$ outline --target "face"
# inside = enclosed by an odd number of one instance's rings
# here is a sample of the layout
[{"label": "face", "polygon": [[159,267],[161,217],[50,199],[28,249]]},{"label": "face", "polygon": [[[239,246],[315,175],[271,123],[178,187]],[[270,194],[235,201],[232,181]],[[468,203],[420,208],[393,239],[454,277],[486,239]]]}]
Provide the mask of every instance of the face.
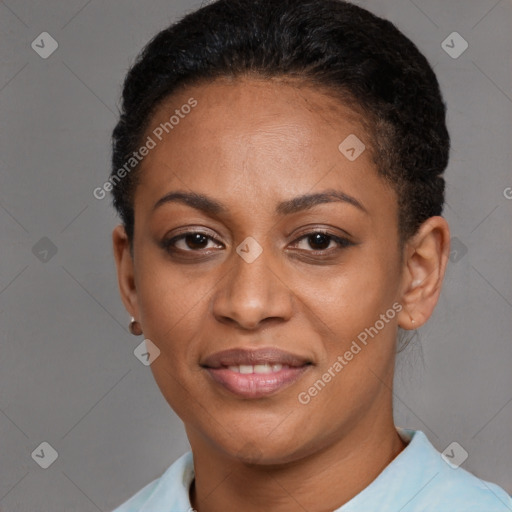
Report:
[{"label": "face", "polygon": [[[410,274],[399,245],[397,199],[394,190],[378,175],[367,134],[362,130],[356,114],[338,101],[308,87],[268,81],[240,79],[191,87],[167,100],[156,113],[146,134],[157,143],[141,163],[141,178],[134,197],[135,225],[132,260],[121,227],[114,235],[122,295],[128,311],[140,321],[146,339],[150,339],[161,352],[150,366],[161,392],[185,424],[192,445],[202,443],[226,455],[241,458],[257,453],[260,460],[274,463],[298,459],[389,413],[397,326],[404,314],[402,303]],[[178,108],[180,119],[167,134],[160,128]],[[296,357],[288,360],[282,353],[246,354],[257,349],[278,349]],[[229,349],[242,349],[242,360],[216,355]],[[182,108],[192,97],[197,103],[192,109]]]}]

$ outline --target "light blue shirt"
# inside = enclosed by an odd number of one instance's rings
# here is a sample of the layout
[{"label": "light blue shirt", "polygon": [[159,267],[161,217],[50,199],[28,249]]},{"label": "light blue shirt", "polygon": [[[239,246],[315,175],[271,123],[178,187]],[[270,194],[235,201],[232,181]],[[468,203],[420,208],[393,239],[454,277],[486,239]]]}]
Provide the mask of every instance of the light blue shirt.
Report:
[{"label": "light blue shirt", "polygon": [[[457,448],[445,451],[445,458],[434,448],[423,432],[397,428],[400,435],[408,445],[379,475],[371,484],[345,504],[332,512],[446,512],[512,512],[512,498],[498,485],[481,480],[462,468],[446,461],[457,459]],[[189,488],[194,476],[192,451],[189,451],[176,460],[161,476],[148,484],[113,512],[193,512],[189,499]]]}]

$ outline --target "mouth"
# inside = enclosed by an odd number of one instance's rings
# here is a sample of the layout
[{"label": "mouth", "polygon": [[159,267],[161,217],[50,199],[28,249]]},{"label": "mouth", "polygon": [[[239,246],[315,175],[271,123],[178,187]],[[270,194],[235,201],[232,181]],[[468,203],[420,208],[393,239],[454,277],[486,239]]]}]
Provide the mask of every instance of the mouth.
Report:
[{"label": "mouth", "polygon": [[239,348],[219,352],[207,357],[201,364],[210,376],[213,383],[218,384],[231,393],[243,398],[255,399],[272,395],[290,386],[300,378],[313,364],[309,359],[274,348],[265,348],[254,350],[243,349]]}]

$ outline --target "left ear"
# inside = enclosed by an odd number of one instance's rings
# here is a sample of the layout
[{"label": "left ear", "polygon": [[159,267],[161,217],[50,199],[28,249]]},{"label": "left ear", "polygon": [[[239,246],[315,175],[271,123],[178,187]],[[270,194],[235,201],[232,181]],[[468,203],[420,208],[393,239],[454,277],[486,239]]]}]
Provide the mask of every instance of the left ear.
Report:
[{"label": "left ear", "polygon": [[448,224],[442,216],[435,216],[427,219],[420,227],[417,233],[410,238],[405,244],[403,256],[404,260],[401,303],[403,307],[398,316],[398,325],[406,330],[415,329],[424,324],[432,314],[439,297],[450,252],[450,233]]}]

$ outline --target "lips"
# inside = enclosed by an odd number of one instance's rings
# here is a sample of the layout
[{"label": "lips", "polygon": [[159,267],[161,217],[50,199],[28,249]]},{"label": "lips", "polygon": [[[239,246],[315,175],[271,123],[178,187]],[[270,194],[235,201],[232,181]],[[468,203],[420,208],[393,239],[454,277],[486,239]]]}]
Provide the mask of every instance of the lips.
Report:
[{"label": "lips", "polygon": [[311,367],[312,363],[306,358],[274,348],[263,348],[258,350],[238,349],[232,349],[216,353],[206,358],[201,365],[212,378],[212,382],[220,385],[232,394],[248,399],[262,398],[276,393],[290,386],[296,381]]},{"label": "lips", "polygon": [[217,368],[233,366],[280,365],[298,368],[311,363],[308,359],[276,348],[264,348],[252,350],[239,348],[235,348],[215,353],[209,356],[202,362],[201,366],[209,368]]}]

